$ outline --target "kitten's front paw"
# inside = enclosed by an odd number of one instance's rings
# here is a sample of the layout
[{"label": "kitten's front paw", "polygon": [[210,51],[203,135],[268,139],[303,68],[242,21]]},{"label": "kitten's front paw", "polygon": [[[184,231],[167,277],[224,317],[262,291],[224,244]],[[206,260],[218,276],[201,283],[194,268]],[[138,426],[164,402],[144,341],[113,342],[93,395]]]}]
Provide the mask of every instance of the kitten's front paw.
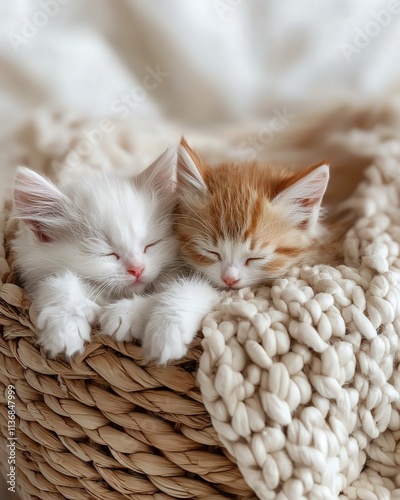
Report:
[{"label": "kitten's front paw", "polygon": [[178,360],[185,356],[188,348],[187,344],[191,342],[193,336],[184,331],[182,324],[173,320],[167,319],[160,321],[150,320],[146,328],[142,345],[146,359],[153,360],[160,364],[165,364],[173,360]]},{"label": "kitten's front paw", "polygon": [[138,301],[134,299],[124,299],[108,305],[104,307],[100,316],[99,320],[101,328],[101,333],[108,336],[113,336],[118,342],[130,341],[134,338],[141,338],[144,327],[143,313],[138,310]]},{"label": "kitten's front paw", "polygon": [[99,310],[99,306],[95,303],[87,299],[82,302],[74,304],[74,307],[67,307],[63,304],[57,305],[54,304],[44,308],[39,313],[36,320],[36,325],[39,331],[39,343],[45,350],[50,358],[54,358],[60,354],[64,354],[68,357],[72,357],[74,354],[83,352],[85,342],[90,340],[91,326],[95,320]]}]

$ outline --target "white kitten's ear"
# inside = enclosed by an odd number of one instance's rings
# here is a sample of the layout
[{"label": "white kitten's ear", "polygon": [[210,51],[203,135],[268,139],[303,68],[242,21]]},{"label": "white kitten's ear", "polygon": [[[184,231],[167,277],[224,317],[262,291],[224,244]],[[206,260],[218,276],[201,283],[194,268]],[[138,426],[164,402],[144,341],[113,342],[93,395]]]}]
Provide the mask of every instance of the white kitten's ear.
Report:
[{"label": "white kitten's ear", "polygon": [[283,186],[283,190],[273,199],[273,204],[278,205],[297,223],[303,223],[308,220],[312,224],[318,220],[318,216],[322,199],[327,187],[329,179],[329,165],[325,163],[316,165],[296,174],[290,179],[288,187]]},{"label": "white kitten's ear", "polygon": [[38,237],[42,241],[49,241],[53,239],[51,227],[59,225],[55,222],[65,213],[66,204],[68,200],[52,183],[37,173],[25,167],[18,167],[14,181],[13,190],[13,198],[16,217],[31,225]]},{"label": "white kitten's ear", "polygon": [[204,165],[201,159],[197,155],[189,146],[182,136],[181,142],[178,148],[177,174],[178,188],[195,188],[196,190],[207,191],[207,187],[203,179]]},{"label": "white kitten's ear", "polygon": [[148,167],[135,178],[135,182],[143,183],[157,190],[165,192],[170,192],[174,191],[176,182],[176,149],[171,147],[164,152]]}]

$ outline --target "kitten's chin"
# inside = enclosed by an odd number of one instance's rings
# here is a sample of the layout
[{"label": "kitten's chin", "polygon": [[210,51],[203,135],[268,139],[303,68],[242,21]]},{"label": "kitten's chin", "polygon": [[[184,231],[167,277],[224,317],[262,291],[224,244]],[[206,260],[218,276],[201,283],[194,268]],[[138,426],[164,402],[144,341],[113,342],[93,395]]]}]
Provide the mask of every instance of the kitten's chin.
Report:
[{"label": "kitten's chin", "polygon": [[137,281],[133,283],[129,287],[131,291],[132,291],[135,293],[141,293],[146,288],[147,284],[147,283],[141,281]]},{"label": "kitten's chin", "polygon": [[246,287],[246,286],[244,283],[243,285],[227,286],[226,285],[224,286],[221,285],[219,288],[221,288],[226,291],[236,291]]},{"label": "kitten's chin", "polygon": [[249,287],[260,286],[263,284],[261,283],[250,283],[243,281],[244,282],[241,281],[240,283],[230,286],[225,285],[227,284],[221,283],[217,283],[213,282],[215,286],[216,286],[220,289],[226,291],[236,291]]},{"label": "kitten's chin", "polygon": [[232,291],[239,290],[246,287],[246,285],[244,284],[229,286],[224,283],[221,282],[221,283],[213,281],[214,286],[215,286],[220,289],[226,291]]},{"label": "kitten's chin", "polygon": [[135,294],[142,293],[145,289],[147,285],[147,283],[140,281],[141,282],[134,281],[136,282],[131,282],[125,285],[122,290],[120,290],[118,294],[118,299],[123,298],[129,298],[135,295]]}]

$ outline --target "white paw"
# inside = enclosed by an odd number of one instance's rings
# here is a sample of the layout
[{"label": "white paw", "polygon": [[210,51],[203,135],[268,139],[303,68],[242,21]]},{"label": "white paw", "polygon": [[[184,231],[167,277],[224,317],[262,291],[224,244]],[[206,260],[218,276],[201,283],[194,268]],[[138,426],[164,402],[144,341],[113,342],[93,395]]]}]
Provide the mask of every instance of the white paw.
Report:
[{"label": "white paw", "polygon": [[146,328],[142,345],[146,358],[153,360],[160,364],[165,364],[172,360],[178,360],[185,356],[188,346],[187,344],[191,342],[193,336],[184,331],[183,325],[176,321],[166,319],[163,321],[159,321],[150,320]]},{"label": "white paw", "polygon": [[60,304],[53,304],[43,308],[38,314],[36,321],[36,325],[39,331],[39,344],[43,346],[49,357],[53,358],[61,354],[65,354],[68,358],[83,351],[85,342],[90,340],[91,326],[94,322],[99,311],[99,306],[90,300],[85,299],[84,301],[66,305]]},{"label": "white paw", "polygon": [[143,318],[143,312],[138,311],[138,301],[134,299],[124,299],[108,305],[103,308],[99,320],[101,328],[101,333],[108,336],[113,336],[119,342],[130,341],[134,338],[139,339],[141,338],[144,328],[145,322]]}]

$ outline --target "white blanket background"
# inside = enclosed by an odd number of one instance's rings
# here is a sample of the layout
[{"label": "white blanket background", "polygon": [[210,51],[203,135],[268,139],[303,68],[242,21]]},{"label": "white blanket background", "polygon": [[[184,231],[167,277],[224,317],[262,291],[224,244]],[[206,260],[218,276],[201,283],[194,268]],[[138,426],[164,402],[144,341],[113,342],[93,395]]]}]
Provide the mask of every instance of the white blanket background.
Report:
[{"label": "white blanket background", "polygon": [[[71,147],[66,137],[57,137],[59,120],[74,122],[92,119],[90,126],[80,128],[81,142],[91,133],[93,149],[97,147],[96,131],[102,118],[110,117],[113,125],[108,127],[108,136],[123,126],[134,146],[135,157],[122,166],[139,170],[169,142],[175,142],[183,132],[193,144],[212,158],[254,156],[297,166],[329,157],[333,165],[344,166],[352,156],[366,158],[368,151],[344,152],[340,147],[340,134],[355,126],[367,130],[377,123],[387,123],[398,104],[396,95],[399,79],[400,4],[399,0],[338,2],[319,1],[293,2],[266,2],[262,0],[117,0],[1,0],[0,5],[0,183],[2,196],[9,185],[16,163],[22,162],[34,168],[43,168],[43,156],[31,150],[32,136],[41,135],[42,152],[57,155]],[[339,196],[344,197],[353,189],[355,182],[341,179]],[[89,160],[84,144],[80,146],[80,158],[70,162],[76,166]],[[355,170],[369,162],[365,158],[353,165]]]}]

